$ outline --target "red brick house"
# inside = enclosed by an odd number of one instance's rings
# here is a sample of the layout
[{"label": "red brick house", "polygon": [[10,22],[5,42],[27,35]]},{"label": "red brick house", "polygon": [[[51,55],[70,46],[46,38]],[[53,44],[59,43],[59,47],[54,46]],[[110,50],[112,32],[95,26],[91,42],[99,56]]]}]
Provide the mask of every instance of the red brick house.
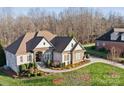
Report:
[{"label": "red brick house", "polygon": [[118,54],[120,54],[124,53],[124,28],[110,28],[106,33],[96,39],[96,47],[97,49],[104,48],[111,51],[113,48],[117,51],[120,53]]}]

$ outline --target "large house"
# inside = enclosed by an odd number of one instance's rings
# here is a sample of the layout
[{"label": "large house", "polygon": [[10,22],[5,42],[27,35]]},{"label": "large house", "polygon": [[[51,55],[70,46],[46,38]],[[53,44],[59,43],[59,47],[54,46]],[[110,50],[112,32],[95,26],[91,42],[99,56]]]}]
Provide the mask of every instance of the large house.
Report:
[{"label": "large house", "polygon": [[48,31],[40,31],[38,32],[28,32],[25,34],[21,36],[15,41],[11,44],[5,49],[6,59],[7,66],[9,67],[16,72],[19,72],[19,65],[20,65],[32,62],[48,62],[49,59],[52,62],[62,63],[66,65],[70,64],[74,64],[82,61],[84,56],[85,49],[82,46],[75,38],[63,36],[58,36],[53,34]]},{"label": "large house", "polygon": [[104,48],[110,51],[113,49],[114,49],[119,52],[120,55],[124,53],[124,28],[110,28],[107,32],[98,38],[96,40],[96,45],[97,49]]}]

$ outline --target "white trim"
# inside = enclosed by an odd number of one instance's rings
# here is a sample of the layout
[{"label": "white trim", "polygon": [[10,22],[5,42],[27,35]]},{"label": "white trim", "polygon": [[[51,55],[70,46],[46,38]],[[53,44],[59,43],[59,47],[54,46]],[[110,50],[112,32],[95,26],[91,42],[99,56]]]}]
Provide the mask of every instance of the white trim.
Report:
[{"label": "white trim", "polygon": [[[48,48],[53,46],[44,38],[43,38],[35,48],[44,48],[48,47]],[[45,46],[44,44],[45,42]]]},{"label": "white trim", "polygon": [[[76,43],[75,39],[72,38],[72,39],[68,44],[64,50],[65,51],[71,51],[75,45]],[[72,44],[73,42],[73,47],[71,46]]]}]

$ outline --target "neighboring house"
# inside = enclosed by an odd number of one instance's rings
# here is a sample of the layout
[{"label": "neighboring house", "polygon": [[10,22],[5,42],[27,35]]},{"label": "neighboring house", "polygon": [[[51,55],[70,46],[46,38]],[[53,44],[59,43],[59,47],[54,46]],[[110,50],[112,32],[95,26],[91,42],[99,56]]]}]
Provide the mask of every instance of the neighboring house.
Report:
[{"label": "neighboring house", "polygon": [[52,62],[58,63],[62,63],[66,65],[71,64],[78,63],[76,62],[81,62],[83,59],[85,50],[82,46],[76,39],[71,37],[67,37],[57,36],[53,34],[48,31],[41,31],[37,32],[28,32],[20,37],[14,42],[5,49],[6,59],[7,66],[9,67],[16,72],[19,72],[19,65],[28,63],[33,62],[47,62],[49,59]]},{"label": "neighboring house", "polygon": [[98,38],[96,40],[96,45],[97,49],[103,48],[107,48],[105,49],[112,51],[110,50],[114,49],[119,52],[120,56],[123,52],[124,54],[124,28],[112,28],[110,29],[104,34]]}]

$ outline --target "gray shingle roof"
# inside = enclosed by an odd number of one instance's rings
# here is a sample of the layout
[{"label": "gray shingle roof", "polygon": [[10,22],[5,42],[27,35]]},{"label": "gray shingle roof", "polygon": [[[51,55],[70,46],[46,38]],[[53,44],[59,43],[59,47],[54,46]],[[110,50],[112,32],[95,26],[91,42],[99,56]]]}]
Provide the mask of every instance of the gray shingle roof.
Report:
[{"label": "gray shingle roof", "polygon": [[40,42],[43,38],[44,37],[35,37],[33,38],[26,43],[27,52],[32,51]]},{"label": "gray shingle roof", "polygon": [[63,52],[63,51],[72,39],[72,37],[62,37],[58,36],[56,37],[51,40],[51,42],[55,47],[55,51],[59,52]]},{"label": "gray shingle roof", "polygon": [[117,40],[111,40],[111,35],[114,31],[114,28],[109,29],[105,34],[104,34],[96,39],[96,40],[107,41],[120,42],[124,42],[124,41],[121,40],[121,34],[123,34],[124,32],[121,31],[120,33],[118,30],[119,38],[118,36]]},{"label": "gray shingle roof", "polygon": [[[20,37],[14,42],[5,49],[6,50],[14,54],[24,54],[28,52],[33,51],[33,50],[40,42],[43,38],[48,41],[51,46],[53,46],[52,50],[53,49],[58,52],[63,52],[64,50],[73,38],[71,37],[60,36],[56,36],[51,33],[47,31],[42,31],[44,32],[40,31],[42,32],[29,32],[25,34]],[[77,44],[78,44],[78,43],[76,40]],[[75,46],[76,48],[76,45]]]},{"label": "gray shingle roof", "polygon": [[16,54],[17,51],[25,35],[21,35],[23,36],[20,36],[17,40],[7,47],[6,47],[5,51],[6,50],[14,54]]}]

